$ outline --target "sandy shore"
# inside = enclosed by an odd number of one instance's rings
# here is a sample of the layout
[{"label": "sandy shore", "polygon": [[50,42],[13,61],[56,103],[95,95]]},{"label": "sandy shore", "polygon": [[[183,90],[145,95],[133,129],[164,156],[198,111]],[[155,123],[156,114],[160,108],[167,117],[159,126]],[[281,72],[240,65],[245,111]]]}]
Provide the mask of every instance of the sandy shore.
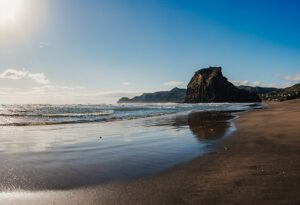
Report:
[{"label": "sandy shore", "polygon": [[226,139],[214,153],[201,157],[155,176],[146,179],[125,183],[118,183],[99,186],[90,188],[67,191],[61,191],[21,193],[0,193],[0,204],[7,204],[300,204],[300,100],[281,103],[270,103],[266,109],[243,113],[236,121],[237,130],[230,138]]}]

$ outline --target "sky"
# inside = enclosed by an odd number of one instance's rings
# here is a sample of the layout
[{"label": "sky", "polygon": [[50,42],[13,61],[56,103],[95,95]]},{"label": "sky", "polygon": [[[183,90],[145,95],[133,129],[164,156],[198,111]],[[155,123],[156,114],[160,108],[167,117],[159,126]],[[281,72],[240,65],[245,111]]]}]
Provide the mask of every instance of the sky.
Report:
[{"label": "sky", "polygon": [[59,104],[80,103],[115,103],[119,97],[126,96],[130,97],[146,92],[169,90],[175,87],[185,87],[195,72],[199,69],[211,66],[222,66],[223,75],[236,85],[286,87],[300,82],[300,1],[293,0],[152,0],[0,0],[0,104],[9,103],[55,103]]}]

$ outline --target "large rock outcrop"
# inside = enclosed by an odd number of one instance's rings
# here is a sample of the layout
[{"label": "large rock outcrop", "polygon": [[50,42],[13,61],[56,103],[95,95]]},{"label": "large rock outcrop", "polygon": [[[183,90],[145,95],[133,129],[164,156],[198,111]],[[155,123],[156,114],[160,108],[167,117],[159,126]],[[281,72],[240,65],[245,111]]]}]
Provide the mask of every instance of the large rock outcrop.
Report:
[{"label": "large rock outcrop", "polygon": [[140,96],[133,97],[132,99],[125,97],[121,98],[118,102],[119,103],[164,103],[169,102],[180,103],[184,102],[184,101],[186,94],[186,89],[174,88],[172,90],[168,91],[163,91],[151,93],[145,93]]},{"label": "large rock outcrop", "polygon": [[211,67],[205,68],[200,70],[195,73],[188,85],[187,90],[185,101],[187,103],[195,103],[218,102],[259,102],[261,101],[259,97],[256,92],[247,91],[245,90],[239,89],[227,80],[227,78],[222,75],[222,67]]}]

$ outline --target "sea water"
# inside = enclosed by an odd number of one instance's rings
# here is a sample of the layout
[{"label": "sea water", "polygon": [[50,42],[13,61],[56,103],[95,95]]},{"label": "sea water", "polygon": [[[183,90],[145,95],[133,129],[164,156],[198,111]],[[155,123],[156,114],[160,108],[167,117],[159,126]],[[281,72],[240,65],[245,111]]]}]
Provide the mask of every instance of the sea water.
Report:
[{"label": "sea water", "polygon": [[0,105],[0,191],[23,190],[41,190],[70,189],[129,180],[151,175],[215,150],[214,145],[234,131],[233,116],[227,112],[251,109],[252,104],[236,104],[224,103],[222,104],[129,104],[107,105]]}]

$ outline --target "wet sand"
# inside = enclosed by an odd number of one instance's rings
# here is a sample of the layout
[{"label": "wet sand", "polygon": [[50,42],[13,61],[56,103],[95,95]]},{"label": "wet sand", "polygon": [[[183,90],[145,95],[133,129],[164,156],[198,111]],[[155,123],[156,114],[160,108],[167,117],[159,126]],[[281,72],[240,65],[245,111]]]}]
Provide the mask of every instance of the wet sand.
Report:
[{"label": "wet sand", "polygon": [[0,204],[300,204],[300,100],[281,103],[270,103],[266,109],[242,113],[239,118],[235,120],[237,131],[224,141],[215,152],[198,158],[192,161],[168,170],[158,175],[130,182],[116,183],[82,189],[59,191],[21,192],[0,193]]},{"label": "wet sand", "polygon": [[225,137],[230,135],[234,130],[233,116],[229,113],[219,112],[192,112],[130,120],[102,123],[94,123],[66,125],[14,127],[0,127],[0,192],[19,190],[33,191],[52,190],[69,190],[124,181],[130,181],[148,176],[152,176],[177,165],[190,161],[195,158],[210,152],[215,149],[215,144],[219,143]]}]

